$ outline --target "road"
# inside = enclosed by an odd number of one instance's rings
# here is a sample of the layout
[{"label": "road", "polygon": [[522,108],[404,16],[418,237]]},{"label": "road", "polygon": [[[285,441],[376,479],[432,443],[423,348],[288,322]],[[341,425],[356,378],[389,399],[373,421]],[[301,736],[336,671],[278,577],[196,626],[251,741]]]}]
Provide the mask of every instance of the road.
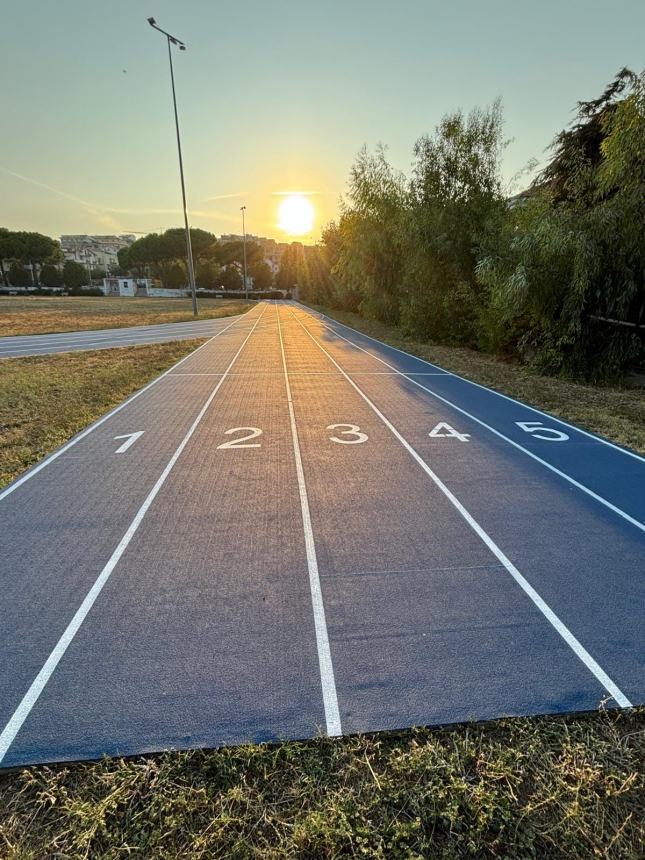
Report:
[{"label": "road", "polygon": [[0,337],[0,358],[6,358],[49,354],[82,350],[90,350],[174,341],[197,338],[211,337],[232,322],[235,317],[223,317],[215,319],[143,326],[23,336]]},{"label": "road", "polygon": [[505,716],[583,711],[645,703],[645,458],[378,342],[294,304],[265,302],[231,323],[174,368],[0,492],[3,623],[0,627],[0,760],[3,767],[177,748],[201,747],[481,720]]}]

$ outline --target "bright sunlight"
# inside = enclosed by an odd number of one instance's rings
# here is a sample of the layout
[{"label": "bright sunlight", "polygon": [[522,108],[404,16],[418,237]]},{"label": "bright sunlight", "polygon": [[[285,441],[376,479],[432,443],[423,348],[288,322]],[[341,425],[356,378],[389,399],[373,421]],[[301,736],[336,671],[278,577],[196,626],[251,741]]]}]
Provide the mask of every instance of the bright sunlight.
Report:
[{"label": "bright sunlight", "polygon": [[292,194],[284,198],[278,209],[279,219],[278,227],[291,235],[302,235],[311,231],[313,226],[315,216],[314,209],[310,201],[304,196],[300,194]]}]

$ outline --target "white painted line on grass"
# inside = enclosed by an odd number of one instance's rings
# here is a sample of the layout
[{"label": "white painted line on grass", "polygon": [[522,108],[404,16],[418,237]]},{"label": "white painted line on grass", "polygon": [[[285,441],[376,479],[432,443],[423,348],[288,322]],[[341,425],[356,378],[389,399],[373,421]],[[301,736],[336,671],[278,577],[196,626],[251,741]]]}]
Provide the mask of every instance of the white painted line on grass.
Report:
[{"label": "white painted line on grass", "polygon": [[170,368],[102,417],[75,436],[67,443],[33,467],[0,492],[0,502],[8,496],[52,462],[128,405],[147,391],[154,385],[166,377],[179,366],[209,344],[236,323],[240,319],[237,318],[219,332],[176,363]]},{"label": "white painted line on grass", "polygon": [[[359,331],[324,314],[308,309],[307,313],[313,316],[317,315],[372,341],[381,347],[393,350],[407,357],[412,358],[441,371],[446,375],[451,376],[511,402],[549,419],[557,422],[600,443],[612,448],[621,453],[645,463],[645,457],[636,452],[616,444],[609,440],[575,425],[552,414],[547,413],[539,409],[494,389],[447,370],[426,360],[377,339],[365,333]],[[379,358],[347,338],[343,338],[349,343],[366,352],[375,358]],[[342,337],[331,325],[325,325],[329,330]],[[405,372],[397,371],[405,376]]]},{"label": "white painted line on grass", "polygon": [[[347,338],[324,323],[322,324],[339,338],[346,341],[356,348],[395,371],[399,375],[453,409],[475,422],[574,486],[643,532],[645,532],[645,524],[632,516],[558,468],[466,410],[424,385],[409,374],[399,370],[380,357],[375,355]],[[480,386],[489,392],[493,390]],[[546,413],[539,413],[551,418]],[[559,422],[569,427],[566,422]],[[631,453],[617,448],[624,453]]]},{"label": "white painted line on grass", "polygon": [[279,307],[276,303],[276,312],[282,359],[283,370],[289,411],[292,440],[299,492],[314,619],[316,638],[327,734],[331,736],[340,736],[342,732],[334,673],[329,641],[312,524],[294,409],[280,321]]},{"label": "white painted line on grass", "polygon": [[205,414],[225,379],[228,371],[234,364],[255,329],[254,325],[235,354],[225,373],[212,391],[202,408],[138,511],[126,532],[53,649],[48,658],[0,735],[0,764],[56,668],[138,529],[145,515]]},{"label": "white painted line on grass", "polygon": [[297,318],[293,315],[298,323],[319,348],[340,371],[345,378],[437,486],[467,523],[505,568],[524,592],[577,656],[613,698],[620,707],[631,707],[630,701],[550,607],[513,564],[483,528],[476,521],[458,499],[389,420],[360,388],[331,355]]}]

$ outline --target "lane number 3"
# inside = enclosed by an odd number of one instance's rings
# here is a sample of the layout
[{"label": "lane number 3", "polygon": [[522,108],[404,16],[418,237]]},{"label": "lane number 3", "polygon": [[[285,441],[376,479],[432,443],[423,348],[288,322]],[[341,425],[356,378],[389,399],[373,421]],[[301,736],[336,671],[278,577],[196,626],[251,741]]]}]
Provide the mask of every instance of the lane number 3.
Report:
[{"label": "lane number 3", "polygon": [[366,442],[369,438],[367,434],[360,430],[359,426],[351,424],[334,424],[329,426],[325,429],[332,430],[338,430],[340,435],[350,437],[348,438],[340,438],[337,436],[330,436],[330,441],[341,444],[360,444]]},{"label": "lane number 3", "polygon": [[546,441],[565,441],[570,438],[566,433],[554,428],[545,426],[540,422],[515,422],[521,429],[538,439]]}]

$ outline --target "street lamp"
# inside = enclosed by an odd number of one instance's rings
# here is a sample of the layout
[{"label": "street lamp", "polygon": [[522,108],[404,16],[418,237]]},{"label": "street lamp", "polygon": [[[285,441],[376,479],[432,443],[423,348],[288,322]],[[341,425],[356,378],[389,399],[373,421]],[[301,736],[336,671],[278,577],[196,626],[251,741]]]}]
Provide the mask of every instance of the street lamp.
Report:
[{"label": "street lamp", "polygon": [[193,314],[196,318],[198,311],[192,249],[187,213],[186,196],[180,135],[172,59],[171,44],[176,45],[182,51],[186,51],[186,45],[175,37],[158,27],[154,18],[149,16],[148,22],[152,28],[163,34],[167,39],[171,81],[179,163],[185,228],[188,271],[192,302]]},{"label": "street lamp", "polygon": [[248,292],[247,269],[246,242],[245,219],[245,214],[246,206],[244,205],[240,207],[242,213],[243,227],[243,267],[244,279],[245,299],[248,303]]}]

